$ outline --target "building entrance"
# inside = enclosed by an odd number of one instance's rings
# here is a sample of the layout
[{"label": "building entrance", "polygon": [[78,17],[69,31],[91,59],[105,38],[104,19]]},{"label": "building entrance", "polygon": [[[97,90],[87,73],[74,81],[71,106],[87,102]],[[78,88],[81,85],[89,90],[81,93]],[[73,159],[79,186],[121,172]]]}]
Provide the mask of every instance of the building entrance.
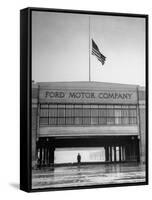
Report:
[{"label": "building entrance", "polygon": [[92,163],[102,163],[131,162],[139,162],[139,141],[137,137],[138,136],[103,136],[101,137],[73,137],[65,138],[67,137],[59,138],[48,138],[44,137],[40,138],[37,142],[37,157],[38,165],[43,166],[48,166],[56,164],[76,164],[77,162],[76,157],[79,152],[81,156],[81,164]]}]

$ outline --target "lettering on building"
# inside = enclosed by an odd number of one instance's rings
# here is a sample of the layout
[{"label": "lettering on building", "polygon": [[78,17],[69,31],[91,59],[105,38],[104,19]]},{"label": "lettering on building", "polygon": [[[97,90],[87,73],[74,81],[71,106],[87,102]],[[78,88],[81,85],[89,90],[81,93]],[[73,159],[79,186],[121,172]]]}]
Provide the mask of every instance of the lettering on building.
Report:
[{"label": "lettering on building", "polygon": [[71,92],[55,91],[46,91],[44,97],[44,98],[55,99],[69,98],[70,99],[96,99],[94,98],[101,99],[116,99],[127,100],[131,100],[133,93],[125,92],[127,93],[122,92],[124,93],[118,92],[97,92],[99,93],[91,92]]}]

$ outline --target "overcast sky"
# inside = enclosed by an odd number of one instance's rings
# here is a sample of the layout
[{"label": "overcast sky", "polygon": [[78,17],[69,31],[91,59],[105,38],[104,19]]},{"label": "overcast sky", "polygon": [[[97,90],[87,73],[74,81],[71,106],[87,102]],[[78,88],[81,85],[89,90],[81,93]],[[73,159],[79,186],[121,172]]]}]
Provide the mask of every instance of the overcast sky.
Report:
[{"label": "overcast sky", "polygon": [[[38,82],[65,81],[88,81],[89,77],[89,15],[72,14],[45,12],[32,11],[32,79]],[[107,57],[105,64],[102,66],[95,56],[91,55],[91,81],[121,83],[145,85],[145,19],[140,18],[109,16],[98,16],[90,15],[91,22],[90,23],[91,29],[90,34],[98,46],[102,54]]]}]

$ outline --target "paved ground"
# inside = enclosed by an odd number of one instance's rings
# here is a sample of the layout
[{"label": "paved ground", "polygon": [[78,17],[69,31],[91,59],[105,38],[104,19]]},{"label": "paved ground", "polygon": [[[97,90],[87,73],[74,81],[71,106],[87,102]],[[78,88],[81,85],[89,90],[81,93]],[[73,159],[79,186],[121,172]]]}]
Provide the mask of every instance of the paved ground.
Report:
[{"label": "paved ground", "polygon": [[105,164],[91,165],[75,166],[55,167],[54,170],[49,169],[33,170],[32,175],[32,188],[41,188],[54,187],[52,188],[59,187],[64,187],[93,185],[97,185],[119,183],[144,182],[145,180],[145,170],[143,164],[141,167],[141,165],[130,163],[132,164]]}]

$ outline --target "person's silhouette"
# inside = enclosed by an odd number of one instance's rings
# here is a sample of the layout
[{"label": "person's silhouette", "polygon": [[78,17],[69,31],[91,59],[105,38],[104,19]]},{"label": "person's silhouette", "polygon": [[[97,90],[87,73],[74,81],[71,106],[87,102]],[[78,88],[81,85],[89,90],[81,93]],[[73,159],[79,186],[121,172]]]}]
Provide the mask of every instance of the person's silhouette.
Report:
[{"label": "person's silhouette", "polygon": [[79,165],[81,162],[81,157],[80,153],[78,153],[77,157],[77,161]]}]

